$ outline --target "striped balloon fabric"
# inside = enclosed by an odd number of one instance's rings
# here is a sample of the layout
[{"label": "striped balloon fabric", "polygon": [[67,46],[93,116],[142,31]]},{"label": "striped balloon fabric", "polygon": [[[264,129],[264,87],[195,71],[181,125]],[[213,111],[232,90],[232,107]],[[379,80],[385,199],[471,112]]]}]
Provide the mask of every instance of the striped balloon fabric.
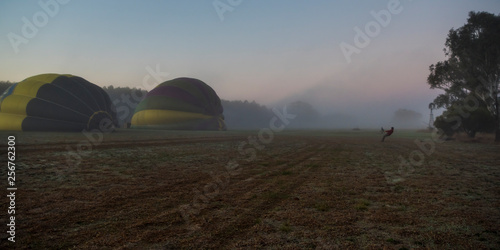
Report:
[{"label": "striped balloon fabric", "polygon": [[83,78],[67,74],[63,75],[59,74],[41,74],[26,79],[12,86],[3,93],[0,97],[0,130],[23,131],[79,131],[96,129],[101,130],[108,130],[113,129],[116,122],[116,116],[110,98],[104,90],[98,86],[89,82]]},{"label": "striped balloon fabric", "polygon": [[223,109],[220,99],[212,88],[200,80],[191,78],[178,78],[165,82],[159,85],[148,93],[145,98],[136,108],[130,124],[132,128],[158,129],[185,130],[226,130],[223,114]]}]

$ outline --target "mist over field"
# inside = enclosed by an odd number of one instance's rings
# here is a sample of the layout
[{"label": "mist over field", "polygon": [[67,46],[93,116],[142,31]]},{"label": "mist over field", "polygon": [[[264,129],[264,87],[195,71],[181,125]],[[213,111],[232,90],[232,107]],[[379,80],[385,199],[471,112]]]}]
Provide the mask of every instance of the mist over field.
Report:
[{"label": "mist over field", "polygon": [[[378,103],[364,102],[360,100],[356,103],[346,100],[326,85],[317,87],[278,101],[274,101],[272,105],[263,105],[254,101],[242,100],[221,100],[228,129],[258,129],[268,126],[270,120],[274,115],[271,109],[287,107],[288,112],[297,116],[287,128],[292,129],[378,129],[382,127],[388,128],[392,126],[398,129],[420,129],[428,127],[428,109],[421,112],[414,111],[422,108],[423,100],[415,100],[413,105],[407,100],[400,100],[396,98],[392,101],[382,101]],[[123,126],[130,121],[137,105],[148,94],[144,90],[110,86],[103,88],[117,105],[119,125]],[[0,81],[0,93],[4,91],[14,83]],[[405,117],[396,114],[398,110],[405,110],[416,113]],[[137,96],[136,100],[131,96]],[[415,109],[407,109],[408,106]]]},{"label": "mist over field", "polygon": [[[395,127],[399,129],[417,129],[426,128],[428,124],[428,109],[421,112],[414,111],[422,108],[423,100],[415,100],[413,105],[407,100],[400,100],[396,98],[392,101],[382,101],[378,103],[364,102],[360,100],[356,103],[344,99],[326,85],[317,87],[274,102],[270,105],[263,105],[254,101],[242,100],[221,100],[228,129],[258,129],[268,126],[270,120],[274,115],[271,109],[287,107],[288,112],[297,116],[291,123],[288,128],[293,129],[378,129],[382,127]],[[110,86],[103,88],[117,105],[118,118],[120,126],[130,122],[136,107],[148,93],[144,90]],[[0,80],[0,92],[4,92],[13,83]],[[397,110],[405,110],[416,113],[405,117],[396,114]],[[137,96],[136,100],[131,96]]]}]

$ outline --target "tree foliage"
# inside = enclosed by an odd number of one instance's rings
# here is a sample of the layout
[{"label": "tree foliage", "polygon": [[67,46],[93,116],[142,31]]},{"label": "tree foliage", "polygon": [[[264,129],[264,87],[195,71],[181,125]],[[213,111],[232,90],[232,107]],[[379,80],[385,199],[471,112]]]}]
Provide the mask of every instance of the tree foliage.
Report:
[{"label": "tree foliage", "polygon": [[254,129],[261,128],[269,126],[269,120],[273,117],[273,113],[270,109],[265,106],[259,104],[254,101],[250,102],[246,101],[235,101],[221,100],[222,105],[224,109],[224,114],[226,125],[228,129]]},{"label": "tree foliage", "polygon": [[0,81],[0,95],[11,86],[14,84],[16,84],[9,81]]},{"label": "tree foliage", "polygon": [[477,107],[471,108],[470,111],[466,112],[463,111],[460,106],[452,106],[447,109],[441,116],[437,117],[434,123],[434,127],[441,129],[444,134],[451,137],[454,133],[461,131],[465,132],[469,137],[475,137],[477,132],[485,132],[489,133],[495,130],[494,123],[495,125],[495,119],[489,111],[484,103],[479,103]]},{"label": "tree foliage", "polygon": [[124,127],[128,123],[129,123],[134,113],[136,106],[143,100],[147,93],[147,91],[135,88],[123,87],[115,87],[111,85],[107,87],[103,87],[104,90],[109,96],[116,109],[117,117],[119,126]]},{"label": "tree foliage", "polygon": [[[471,129],[466,127],[467,121],[476,117],[480,120],[471,123],[493,123],[479,126],[483,127],[494,126],[496,133],[495,141],[500,141],[500,109],[499,105],[500,81],[500,16],[485,12],[470,12],[469,17],[465,25],[457,29],[450,29],[446,42],[444,50],[447,60],[431,65],[427,81],[431,88],[444,90],[445,94],[441,94],[433,101],[437,108],[446,108],[449,112],[442,116],[435,125],[439,128],[445,128],[444,123],[451,123],[459,118],[461,124],[455,131],[459,129]],[[486,110],[493,119],[488,119],[482,115],[476,116],[471,114],[483,114]],[[475,109],[466,109],[470,102],[476,102]],[[475,134],[472,130],[470,134]]]}]

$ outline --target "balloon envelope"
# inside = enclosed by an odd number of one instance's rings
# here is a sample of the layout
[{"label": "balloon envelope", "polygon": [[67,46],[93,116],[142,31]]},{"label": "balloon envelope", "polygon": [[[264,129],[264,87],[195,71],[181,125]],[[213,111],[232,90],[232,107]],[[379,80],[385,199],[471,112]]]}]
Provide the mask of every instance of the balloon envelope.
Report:
[{"label": "balloon envelope", "polygon": [[116,116],[109,97],[102,88],[85,80],[83,78],[71,75],[51,74],[41,74],[26,79],[18,83],[13,85],[0,96],[0,130],[29,131],[77,131],[97,129],[102,130],[106,130],[113,129],[116,122]]},{"label": "balloon envelope", "polygon": [[148,93],[143,101],[136,107],[134,115],[131,121],[131,128],[167,129],[190,130],[226,130],[223,114],[223,109],[220,99],[212,88],[200,80],[191,78],[178,78],[164,82],[156,87]]}]

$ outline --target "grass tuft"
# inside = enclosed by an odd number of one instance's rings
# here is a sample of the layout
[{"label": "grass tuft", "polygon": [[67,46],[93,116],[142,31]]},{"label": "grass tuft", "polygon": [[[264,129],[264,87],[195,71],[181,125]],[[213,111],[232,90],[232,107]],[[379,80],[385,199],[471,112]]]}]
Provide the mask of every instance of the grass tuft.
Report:
[{"label": "grass tuft", "polygon": [[364,199],[360,199],[354,206],[357,210],[363,211],[368,209],[368,207],[370,204],[370,202],[369,201]]},{"label": "grass tuft", "polygon": [[292,231],[291,227],[288,222],[288,221],[286,222],[280,226],[279,230],[282,232],[288,233]]},{"label": "grass tuft", "polygon": [[393,239],[394,238],[390,238],[386,240],[388,243],[396,244],[400,244],[401,242],[401,241]]},{"label": "grass tuft", "polygon": [[324,211],[329,211],[330,208],[329,207],[327,203],[325,202],[319,202],[315,204],[315,207],[317,211],[326,212]]}]

